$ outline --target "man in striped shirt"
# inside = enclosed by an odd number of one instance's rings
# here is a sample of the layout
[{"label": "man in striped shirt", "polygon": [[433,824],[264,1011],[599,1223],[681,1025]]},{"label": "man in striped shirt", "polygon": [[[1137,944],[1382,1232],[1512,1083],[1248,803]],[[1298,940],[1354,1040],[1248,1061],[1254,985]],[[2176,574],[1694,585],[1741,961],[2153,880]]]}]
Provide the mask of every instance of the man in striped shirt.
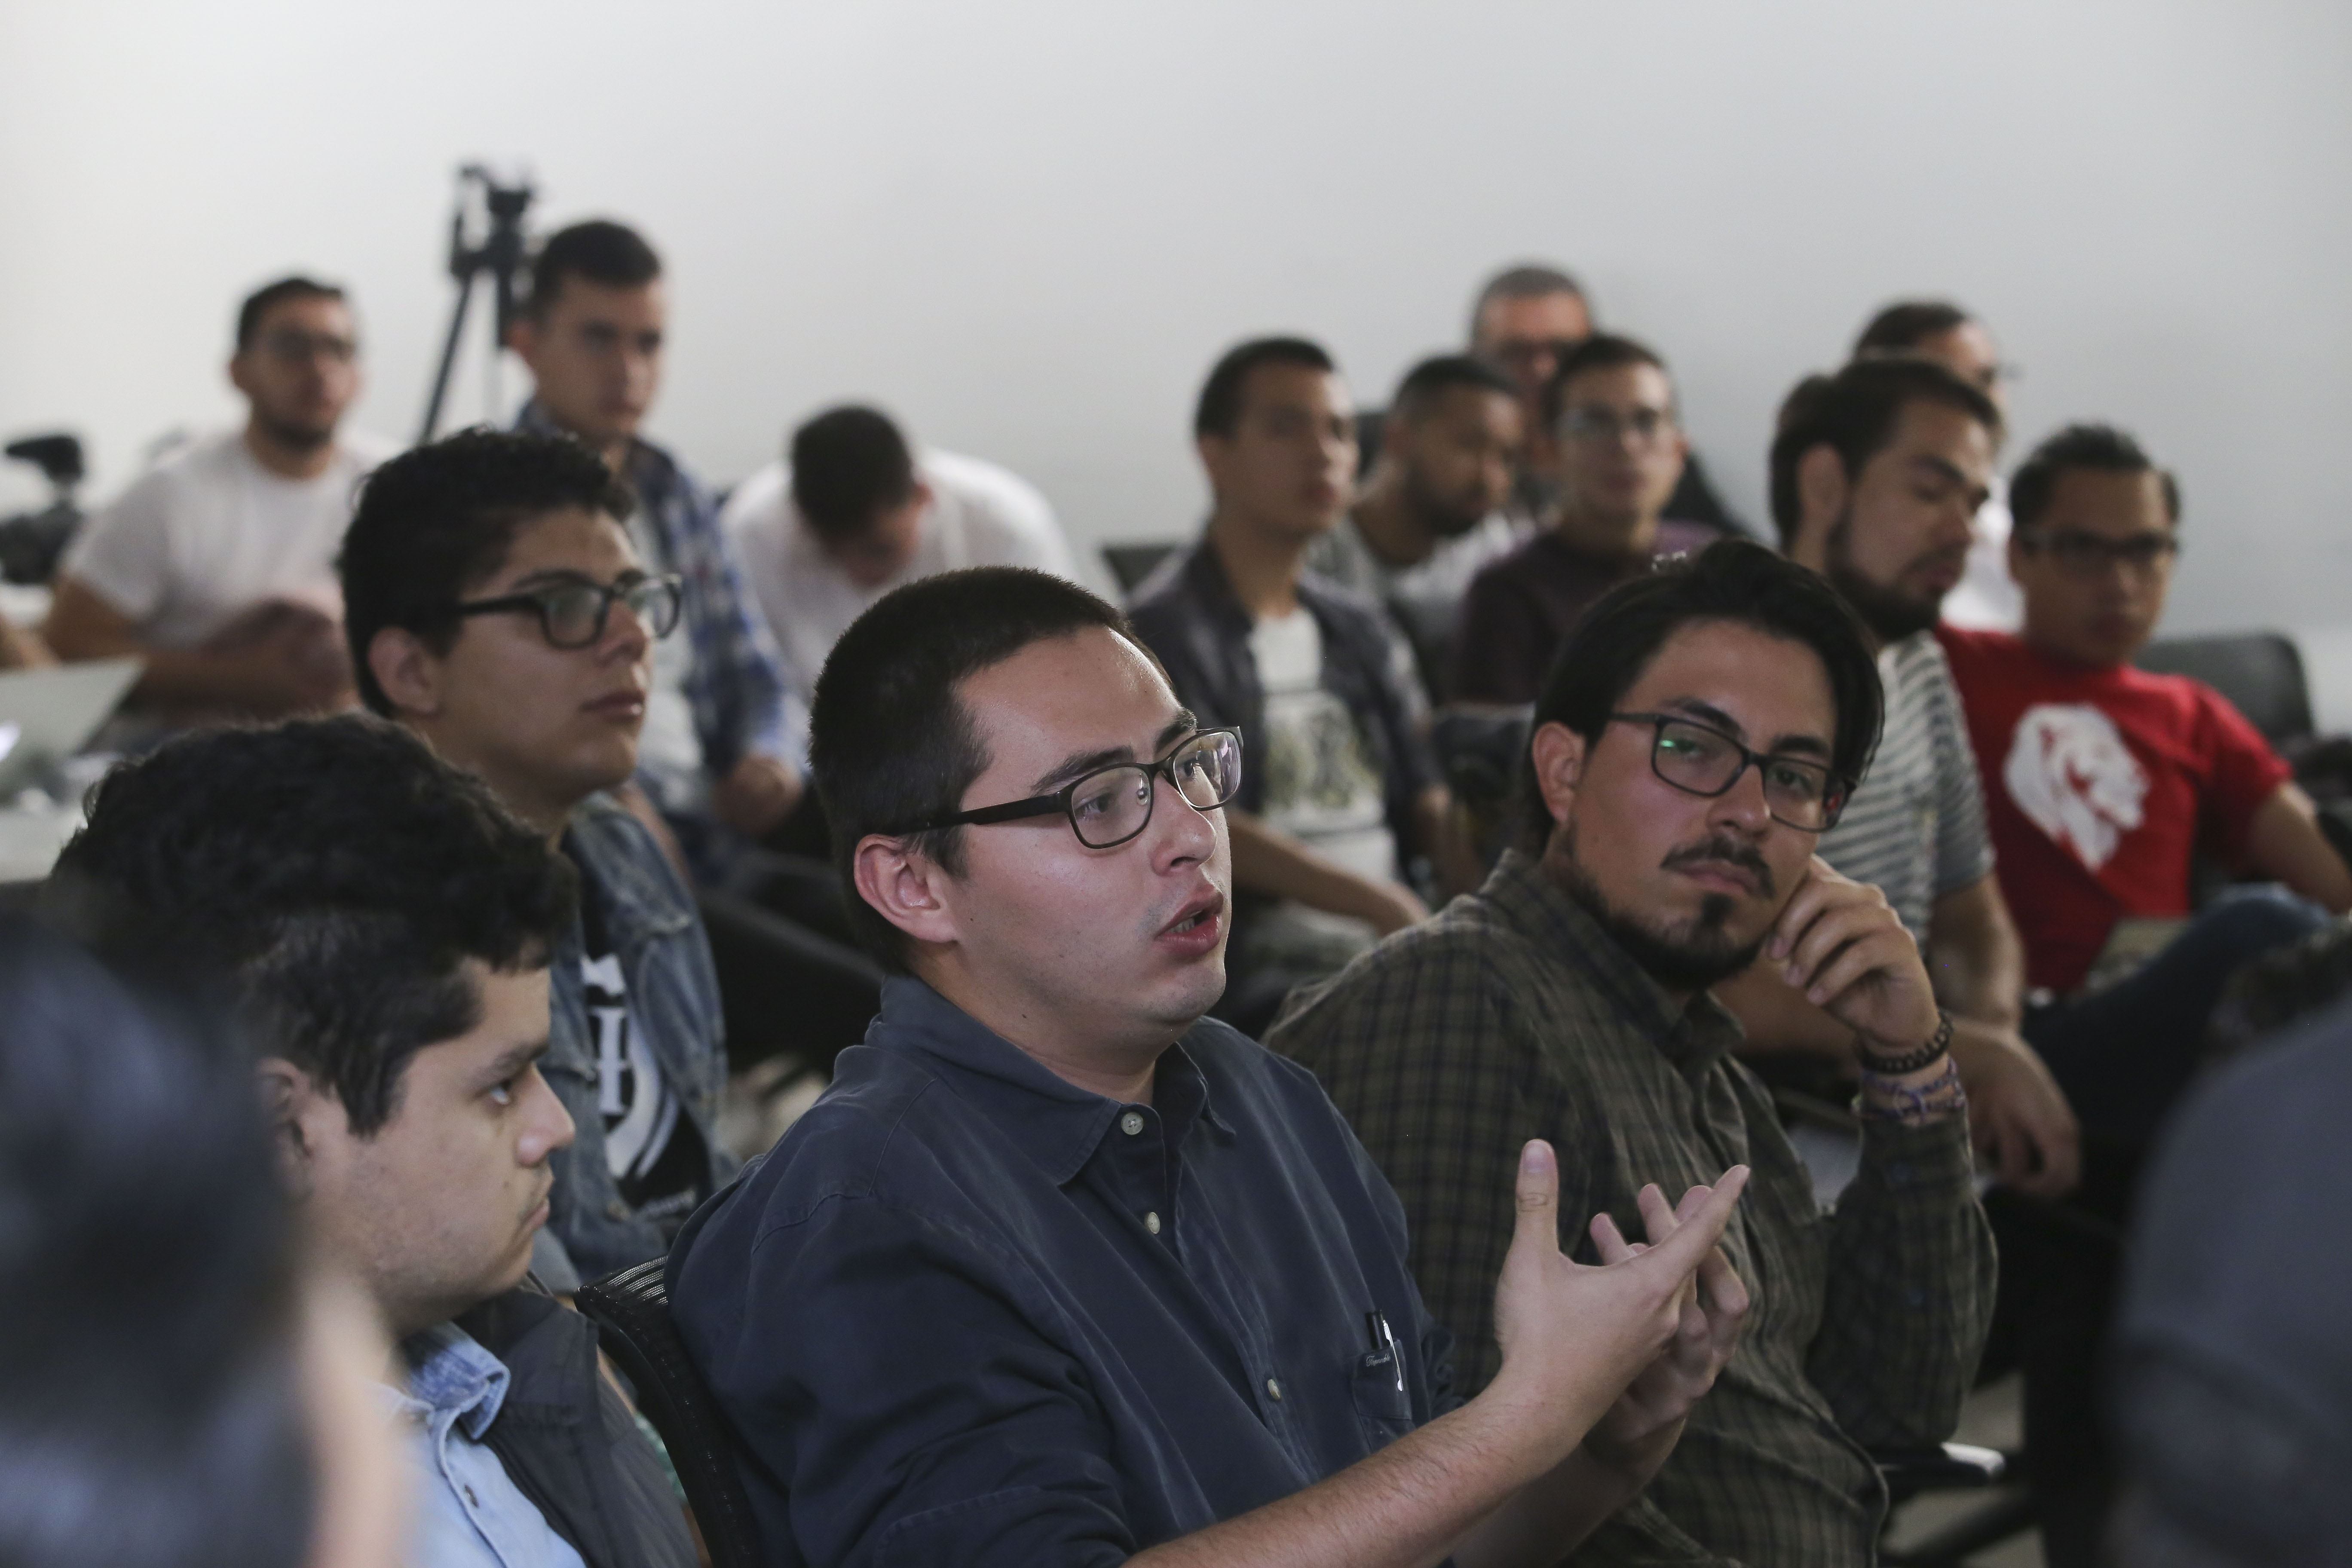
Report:
[{"label": "man in striped shirt", "polygon": [[[1957,1018],[1951,1049],[1969,1094],[1974,1141],[2011,1186],[2051,1197],[2074,1186],[2079,1166],[2077,1123],[2047,1069],[2017,1033],[2023,994],[2022,950],[1994,877],[1982,797],[1959,699],[1933,629],[1943,597],[1959,582],[1972,537],[1972,519],[1989,493],[2003,422],[1985,392],[1931,360],[1885,357],[1853,362],[1833,375],[1808,378],[1785,402],[1771,454],[1771,510],[1786,552],[1824,574],[1855,609],[1871,635],[1885,690],[1885,726],[1876,756],[1837,826],[1821,838],[1820,855],[1843,876],[1880,887],[1927,958],[1938,996]],[[1760,966],[1717,989],[1747,1030],[1749,1050],[1846,1056],[1853,1033]]]}]

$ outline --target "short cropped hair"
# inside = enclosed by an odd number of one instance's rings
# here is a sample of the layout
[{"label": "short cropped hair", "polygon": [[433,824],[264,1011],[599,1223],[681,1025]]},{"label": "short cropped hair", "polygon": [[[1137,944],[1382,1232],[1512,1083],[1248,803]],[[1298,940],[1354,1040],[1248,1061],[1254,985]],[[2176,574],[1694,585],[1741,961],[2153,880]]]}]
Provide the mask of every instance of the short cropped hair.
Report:
[{"label": "short cropped hair", "polygon": [[806,421],[793,435],[789,447],[792,497],[802,516],[822,539],[840,539],[862,533],[885,513],[906,503],[917,484],[912,449],[898,426],[882,412],[867,406],[845,405],[829,409]]},{"label": "short cropped hair", "polygon": [[241,303],[236,320],[235,349],[241,354],[253,349],[268,313],[278,305],[291,300],[318,299],[341,301],[346,299],[345,290],[338,285],[322,282],[302,275],[291,275],[268,284],[251,293]]},{"label": "short cropped hair", "polygon": [[1866,323],[1853,346],[1853,356],[1914,353],[1927,340],[1968,323],[1974,319],[1959,306],[1944,300],[1902,300],[1885,306]]},{"label": "short cropped hair", "polygon": [[1910,355],[1854,359],[1832,374],[1806,377],[1783,401],[1770,453],[1770,505],[1777,531],[1784,548],[1792,544],[1802,519],[1797,473],[1804,454],[1825,444],[1836,451],[1850,479],[1891,441],[1905,406],[1920,400],[1944,404],[1983,426],[1998,442],[2004,427],[2000,409],[1984,392],[1937,362]]},{"label": "short cropped hair", "polygon": [[1204,382],[1196,406],[1192,428],[1196,437],[1215,436],[1231,439],[1236,433],[1244,405],[1248,378],[1258,368],[1271,364],[1290,365],[1329,374],[1337,372],[1336,363],[1323,347],[1304,338],[1277,336],[1252,340],[1234,346],[1220,358]]},{"label": "short cropped hair", "polygon": [[[1884,700],[1876,662],[1856,614],[1824,578],[1751,540],[1720,541],[1695,557],[1676,558],[1612,589],[1585,612],[1556,658],[1530,720],[1530,730],[1556,721],[1592,744],[1664,644],[1680,628],[1695,622],[1717,621],[1745,626],[1810,647],[1823,664],[1836,712],[1830,767],[1850,781],[1863,778],[1880,738]],[[1539,852],[1553,827],[1538,791],[1531,749],[1522,757],[1519,784],[1523,848]]]},{"label": "short cropped hair", "polygon": [[1507,374],[1485,360],[1468,354],[1455,353],[1427,357],[1412,367],[1400,382],[1390,404],[1395,416],[1408,420],[1420,416],[1448,391],[1467,388],[1517,399],[1517,384]]},{"label": "short cropped hair", "polygon": [[1579,280],[1561,268],[1543,263],[1523,263],[1507,268],[1491,277],[1475,296],[1470,315],[1468,335],[1475,341],[1488,304],[1504,300],[1536,299],[1562,293],[1572,295],[1591,308],[1588,295]]},{"label": "short cropped hair", "polygon": [[940,574],[894,590],[860,616],[834,647],[818,680],[812,707],[810,768],[830,826],[853,928],[865,946],[893,973],[907,973],[907,936],[855,893],[856,847],[869,834],[902,837],[953,877],[963,874],[961,827],[910,832],[911,826],[958,811],[964,793],[991,761],[957,690],[962,681],[1041,641],[1102,626],[1142,648],[1120,611],[1093,594],[1055,575],[1027,568],[984,566]]},{"label": "short cropped hair", "polygon": [[657,253],[634,228],[612,220],[597,219],[573,224],[547,237],[532,262],[527,306],[532,319],[543,321],[561,293],[565,279],[575,276],[597,286],[635,289],[660,278],[663,268]]},{"label": "short cropped hair", "polygon": [[2014,472],[2010,484],[2009,501],[2015,529],[2021,533],[2036,529],[2053,497],[2058,479],[2066,470],[2083,468],[2116,474],[2156,473],[2159,481],[2169,523],[2179,524],[2182,507],[2177,479],[2170,471],[2159,468],[2129,434],[2106,424],[2078,423],[2062,428],[2037,446]]},{"label": "short cropped hair", "polygon": [[276,1173],[248,1059],[221,1021],[123,978],[73,944],[12,921],[0,930],[0,1558],[26,1568],[293,1568],[309,1559],[314,1505],[310,1426],[298,1373],[297,1231]]},{"label": "short cropped hair", "polygon": [[437,652],[446,652],[459,630],[453,610],[466,590],[499,572],[522,523],[559,509],[579,508],[625,521],[634,508],[634,498],[591,449],[569,436],[477,428],[400,454],[379,467],[363,481],[337,564],[343,595],[345,626],[359,693],[370,710],[391,717],[395,710],[369,668],[369,650],[378,631],[392,626],[411,631]]},{"label": "short cropped hair", "polygon": [[395,1114],[404,1068],[418,1048],[466,1034],[479,1022],[481,997],[460,968],[470,958],[500,973],[543,968],[574,921],[576,879],[567,859],[504,809],[483,781],[441,760],[404,727],[358,714],[255,728],[194,731],[110,773],[95,791],[89,822],[63,851],[48,899],[58,920],[105,952],[165,952],[192,971],[223,975],[260,1050],[289,1060],[341,1100],[355,1134],[370,1136]]},{"label": "short cropped hair", "polygon": [[1540,397],[1540,413],[1546,431],[1555,427],[1564,408],[1568,386],[1575,378],[1600,370],[1638,364],[1652,365],[1672,377],[1662,357],[1645,344],[1625,336],[1597,331],[1561,356],[1550,379],[1545,384]]}]

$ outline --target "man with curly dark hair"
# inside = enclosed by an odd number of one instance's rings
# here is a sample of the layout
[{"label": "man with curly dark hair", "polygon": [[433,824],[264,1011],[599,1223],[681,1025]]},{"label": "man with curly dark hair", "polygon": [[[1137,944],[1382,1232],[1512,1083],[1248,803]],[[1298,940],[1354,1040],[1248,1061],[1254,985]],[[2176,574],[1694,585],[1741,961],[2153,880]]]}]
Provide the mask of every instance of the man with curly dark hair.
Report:
[{"label": "man with curly dark hair", "polygon": [[397,726],[358,716],[191,734],[109,775],[50,885],[52,913],[99,948],[219,982],[250,1041],[264,1108],[311,1248],[359,1283],[400,1347],[384,1397],[404,1420],[421,1482],[415,1560],[422,1563],[690,1564],[695,1553],[657,1458],[597,1372],[593,1327],[525,1279],[573,1121],[540,1071],[549,1049],[550,965],[573,931],[575,873],[539,832],[510,816],[489,791]]}]

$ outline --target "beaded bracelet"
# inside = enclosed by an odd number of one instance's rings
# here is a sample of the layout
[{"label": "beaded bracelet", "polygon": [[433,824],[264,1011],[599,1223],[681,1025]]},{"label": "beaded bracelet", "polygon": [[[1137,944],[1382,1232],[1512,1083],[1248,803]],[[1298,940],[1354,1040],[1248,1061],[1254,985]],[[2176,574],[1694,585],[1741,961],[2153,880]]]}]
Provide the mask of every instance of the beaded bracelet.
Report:
[{"label": "beaded bracelet", "polygon": [[1965,1112],[1968,1101],[1956,1062],[1948,1060],[1944,1071],[1924,1087],[1915,1088],[1871,1070],[1862,1074],[1863,1094],[1858,1098],[1857,1110],[1862,1116],[1915,1127],[1948,1114]]},{"label": "beaded bracelet", "polygon": [[1938,1026],[1928,1042],[1912,1052],[1891,1058],[1874,1055],[1863,1047],[1857,1038],[1855,1050],[1865,1072],[1882,1077],[1898,1077],[1922,1070],[1948,1054],[1954,1027],[1953,1016],[1948,1010],[1937,1008]]}]

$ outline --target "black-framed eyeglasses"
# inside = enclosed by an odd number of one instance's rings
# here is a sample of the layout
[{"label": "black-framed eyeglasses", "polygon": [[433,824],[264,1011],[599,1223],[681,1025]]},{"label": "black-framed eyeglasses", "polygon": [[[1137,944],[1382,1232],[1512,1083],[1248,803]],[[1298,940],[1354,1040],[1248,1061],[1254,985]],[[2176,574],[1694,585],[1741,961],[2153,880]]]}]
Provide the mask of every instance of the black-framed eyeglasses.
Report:
[{"label": "black-framed eyeglasses", "polygon": [[682,578],[677,574],[653,575],[629,572],[605,586],[583,580],[561,581],[519,594],[457,603],[448,612],[456,618],[503,612],[530,612],[537,616],[545,639],[553,647],[569,649],[591,647],[604,637],[613,603],[623,602],[653,638],[664,637],[677,627],[682,606]]},{"label": "black-framed eyeglasses", "polygon": [[1630,436],[1636,445],[1650,446],[1671,434],[1676,426],[1672,410],[1641,406],[1623,416],[1605,408],[1578,407],[1562,412],[1555,427],[1562,438],[1599,444],[1614,442]]},{"label": "black-framed eyeglasses", "polygon": [[1180,742],[1165,758],[1150,763],[1119,763],[1091,771],[1055,792],[1009,803],[937,816],[901,831],[910,833],[965,825],[987,825],[1063,813],[1082,846],[1107,849],[1133,839],[1148,827],[1158,796],[1157,781],[1163,776],[1190,806],[1203,813],[1226,805],[1238,792],[1242,774],[1242,737],[1233,728],[1199,731]]},{"label": "black-framed eyeglasses", "polygon": [[2110,566],[2122,565],[2136,574],[2146,574],[2171,563],[2181,548],[2178,536],[2168,532],[2145,532],[2117,541],[2075,529],[2045,532],[2037,529],[2018,531],[2019,544],[2031,553],[2046,551],[2055,564],[2069,576],[2090,578],[2104,574]]},{"label": "black-framed eyeglasses", "polygon": [[1804,832],[1819,834],[1834,826],[1853,788],[1853,783],[1819,762],[1755,752],[1720,730],[1680,715],[1652,711],[1611,713],[1612,722],[1646,723],[1654,727],[1651,760],[1654,774],[1675,788],[1701,797],[1717,798],[1727,793],[1751,765],[1759,770],[1768,813],[1776,820]]}]

